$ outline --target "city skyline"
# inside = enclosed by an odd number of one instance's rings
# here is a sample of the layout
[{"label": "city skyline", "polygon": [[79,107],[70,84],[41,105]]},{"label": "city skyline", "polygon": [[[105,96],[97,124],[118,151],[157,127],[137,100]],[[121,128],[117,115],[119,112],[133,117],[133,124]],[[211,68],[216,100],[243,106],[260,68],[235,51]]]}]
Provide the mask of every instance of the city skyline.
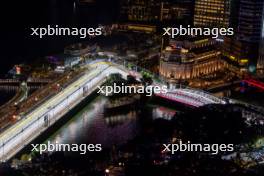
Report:
[{"label": "city skyline", "polygon": [[209,176],[262,176],[264,165],[264,42],[264,0],[115,0],[111,1],[95,0],[41,0],[37,2],[3,2],[5,11],[1,11],[2,25],[0,32],[1,43],[0,48],[2,61],[0,67],[0,175],[14,176],[41,175],[55,176],[60,175],[75,176],[79,175],[106,176],[164,175]]}]

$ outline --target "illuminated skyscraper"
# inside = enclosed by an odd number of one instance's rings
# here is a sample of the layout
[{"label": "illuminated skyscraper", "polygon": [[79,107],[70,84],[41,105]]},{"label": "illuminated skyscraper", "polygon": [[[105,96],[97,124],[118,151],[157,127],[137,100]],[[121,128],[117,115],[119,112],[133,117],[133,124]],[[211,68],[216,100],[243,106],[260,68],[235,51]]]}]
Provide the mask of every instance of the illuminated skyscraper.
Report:
[{"label": "illuminated skyscraper", "polygon": [[230,0],[196,0],[195,3],[194,21],[194,25],[196,26],[213,27],[225,27],[229,26],[230,6]]},{"label": "illuminated skyscraper", "polygon": [[180,24],[184,24],[188,25],[193,23],[193,8],[194,4],[192,0],[174,0],[172,4],[172,2],[164,1],[163,0],[161,4],[161,8],[160,21],[166,20],[164,21],[172,21]]},{"label": "illuminated skyscraper", "polygon": [[263,26],[264,8],[263,9],[264,4],[264,0],[234,0],[235,5],[238,12],[235,18],[237,22],[235,26],[234,24],[235,30],[235,35],[232,37],[226,39],[225,44],[226,42],[224,54],[231,60],[241,66],[245,68],[251,72],[255,72],[256,68],[257,60],[260,66],[264,64],[263,59],[264,59],[263,44],[264,30]]},{"label": "illuminated skyscraper", "polygon": [[260,31],[260,36],[261,34],[260,41],[259,54],[258,58],[257,67],[262,74],[264,74],[264,2],[262,2],[262,11],[260,27],[261,28]]},{"label": "illuminated skyscraper", "polygon": [[168,0],[121,0],[121,17],[128,20],[128,21],[143,22],[151,22],[166,21],[170,21],[177,22],[182,24],[184,23],[188,24],[192,23],[193,19],[193,0],[176,0],[172,1]]},{"label": "illuminated skyscraper", "polygon": [[262,33],[262,39],[259,50],[259,56],[257,64],[257,66],[259,73],[264,74],[264,36]]},{"label": "illuminated skyscraper", "polygon": [[136,0],[132,1],[129,1],[128,4],[128,20],[133,21],[152,21],[159,18],[159,16],[158,18],[159,13],[156,13],[155,16],[153,12],[155,8],[156,7],[159,11],[159,5],[155,5],[155,4],[154,0]]}]

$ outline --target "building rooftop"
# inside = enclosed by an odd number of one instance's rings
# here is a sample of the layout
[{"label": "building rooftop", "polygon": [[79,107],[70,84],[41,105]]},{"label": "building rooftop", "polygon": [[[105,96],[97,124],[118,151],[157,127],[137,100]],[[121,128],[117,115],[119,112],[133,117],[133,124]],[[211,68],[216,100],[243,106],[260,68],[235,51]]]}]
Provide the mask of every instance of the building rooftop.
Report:
[{"label": "building rooftop", "polygon": [[163,52],[163,60],[169,62],[173,62],[184,63],[193,62],[197,60],[207,58],[203,56],[210,56],[211,54],[215,54],[219,52],[217,49],[217,45],[216,41],[210,38],[194,37],[187,37],[183,40],[179,40],[179,39],[175,40],[171,40],[169,45]]}]

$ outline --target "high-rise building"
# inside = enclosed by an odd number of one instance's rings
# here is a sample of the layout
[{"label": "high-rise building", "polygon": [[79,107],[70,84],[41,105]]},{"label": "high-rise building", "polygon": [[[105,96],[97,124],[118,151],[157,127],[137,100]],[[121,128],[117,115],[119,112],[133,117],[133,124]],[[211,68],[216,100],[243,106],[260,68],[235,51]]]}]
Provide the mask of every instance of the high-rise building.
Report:
[{"label": "high-rise building", "polygon": [[161,2],[161,8],[160,21],[173,21],[178,23],[179,24],[184,24],[188,25],[193,23],[193,11],[194,5],[193,0],[175,0],[172,2],[165,1]]},{"label": "high-rise building", "polygon": [[230,0],[197,0],[195,1],[194,18],[194,26],[211,27],[225,27],[229,26],[230,8]]},{"label": "high-rise building", "polygon": [[233,37],[226,38],[224,48],[223,54],[229,58],[232,62],[236,63],[243,68],[251,72],[255,72],[256,68],[257,60],[260,67],[263,63],[263,50],[264,48],[262,44],[264,33],[263,22],[264,18],[264,0],[233,0],[234,6],[233,4],[234,10],[238,10],[238,12],[234,12],[232,17],[234,22],[235,34]]},{"label": "high-rise building", "polygon": [[264,74],[264,38],[262,33],[262,37],[261,41],[262,40],[260,44],[259,51],[259,55],[257,64],[257,68],[258,72],[262,74],[263,76]]},{"label": "high-rise building", "polygon": [[258,71],[263,75],[264,75],[264,2],[260,5],[262,5],[262,20],[260,26],[261,27],[260,34],[261,34],[259,48],[259,54],[258,58],[257,67]]},{"label": "high-rise building", "polygon": [[187,24],[192,23],[193,15],[193,0],[176,0],[172,1],[166,0],[122,0],[121,3],[121,19],[125,19],[129,21],[144,22],[170,21],[177,22],[182,24],[189,23]]},{"label": "high-rise building", "polygon": [[[126,18],[130,21],[151,21],[158,20],[159,18],[160,5],[156,3],[155,4],[155,0],[135,0],[131,1],[125,1],[123,5],[124,10],[125,9],[124,14],[125,12]],[[155,13],[156,12],[158,13]]]}]

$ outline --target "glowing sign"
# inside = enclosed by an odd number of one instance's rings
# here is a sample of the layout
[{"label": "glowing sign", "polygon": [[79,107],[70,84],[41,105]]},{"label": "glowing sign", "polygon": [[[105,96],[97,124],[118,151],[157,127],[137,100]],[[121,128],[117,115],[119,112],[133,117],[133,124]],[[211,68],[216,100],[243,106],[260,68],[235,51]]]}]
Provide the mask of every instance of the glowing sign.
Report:
[{"label": "glowing sign", "polygon": [[233,56],[228,57],[232,60],[236,60],[237,59]]},{"label": "glowing sign", "polygon": [[240,62],[243,63],[248,63],[248,59],[241,59]]}]

